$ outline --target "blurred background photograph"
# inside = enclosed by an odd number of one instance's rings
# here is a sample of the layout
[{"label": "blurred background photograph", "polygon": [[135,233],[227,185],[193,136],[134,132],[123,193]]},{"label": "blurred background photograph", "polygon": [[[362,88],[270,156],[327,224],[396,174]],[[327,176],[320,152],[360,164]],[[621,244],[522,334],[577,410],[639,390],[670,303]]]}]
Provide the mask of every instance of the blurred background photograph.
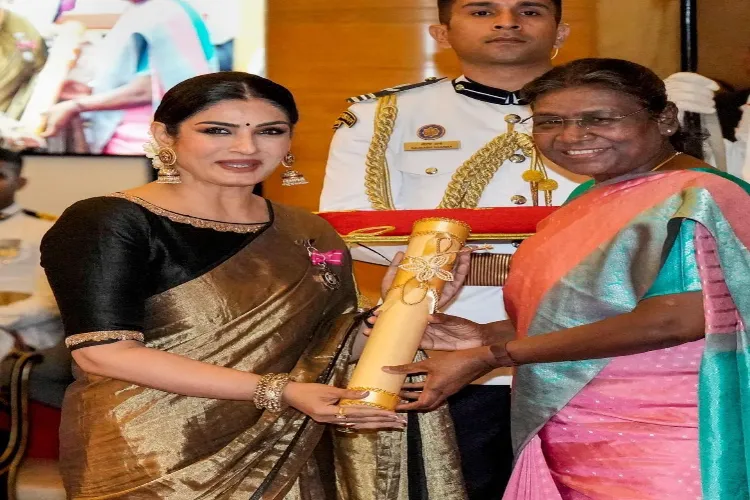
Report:
[{"label": "blurred background photograph", "polygon": [[23,147],[54,154],[142,155],[153,111],[166,91],[181,81],[200,74],[237,69],[263,74],[262,42],[245,54],[240,64],[235,64],[235,46],[240,33],[262,41],[262,29],[240,29],[243,13],[241,0],[0,0],[0,129],[0,135],[16,149]]}]

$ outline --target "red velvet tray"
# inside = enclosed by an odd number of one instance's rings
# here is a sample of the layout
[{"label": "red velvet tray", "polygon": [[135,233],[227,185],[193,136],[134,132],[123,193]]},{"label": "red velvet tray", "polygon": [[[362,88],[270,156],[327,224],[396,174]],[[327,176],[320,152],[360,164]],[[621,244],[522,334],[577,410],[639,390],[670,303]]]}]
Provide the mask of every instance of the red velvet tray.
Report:
[{"label": "red velvet tray", "polygon": [[459,220],[468,224],[473,229],[469,241],[507,240],[524,239],[534,234],[538,223],[556,210],[559,207],[499,207],[495,208],[411,210],[321,212],[317,214],[327,221],[350,243],[401,243],[407,241],[415,221],[426,218],[445,218]]}]

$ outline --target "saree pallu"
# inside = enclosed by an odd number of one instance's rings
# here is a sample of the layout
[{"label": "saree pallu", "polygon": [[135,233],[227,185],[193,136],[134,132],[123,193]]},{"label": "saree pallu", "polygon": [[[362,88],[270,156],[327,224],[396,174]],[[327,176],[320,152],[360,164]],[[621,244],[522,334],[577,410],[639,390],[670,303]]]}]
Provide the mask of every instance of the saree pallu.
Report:
[{"label": "saree pallu", "polygon": [[[87,374],[76,368],[76,380],[66,392],[61,429],[61,467],[68,494],[75,499],[239,499],[324,498],[325,486],[313,453],[326,428],[290,407],[279,414],[260,411],[249,401],[233,401],[181,396],[112,379]],[[341,289],[327,290],[298,239],[313,239],[321,251],[346,248],[335,232],[322,221],[302,211],[277,206],[274,223],[236,253],[198,277],[149,298],[146,304],[146,346],[208,363],[255,373],[290,372],[294,381],[341,385],[348,359],[353,338],[355,298],[348,264],[335,269],[342,279]]]},{"label": "saree pallu", "polygon": [[505,500],[651,499],[683,499],[740,500],[749,498],[750,390],[748,349],[750,309],[750,196],[741,181],[705,168],[646,175],[592,189],[543,221],[537,234],[520,246],[506,290],[506,306],[520,337],[542,334],[591,323],[632,311],[653,287],[685,223],[694,224],[694,233],[683,260],[696,262],[706,319],[706,339],[673,348],[617,358],[519,366],[514,386],[512,420],[517,461]]}]

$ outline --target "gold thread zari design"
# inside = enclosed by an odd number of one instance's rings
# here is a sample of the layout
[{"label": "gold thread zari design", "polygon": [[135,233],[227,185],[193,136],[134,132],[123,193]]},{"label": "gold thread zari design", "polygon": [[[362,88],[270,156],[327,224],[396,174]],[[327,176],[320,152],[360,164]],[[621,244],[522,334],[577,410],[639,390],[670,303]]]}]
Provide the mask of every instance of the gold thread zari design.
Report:
[{"label": "gold thread zari design", "polygon": [[88,342],[98,342],[116,340],[120,341],[133,340],[143,343],[145,341],[143,333],[135,331],[101,331],[99,332],[95,332],[76,334],[65,339],[65,345],[69,348]]},{"label": "gold thread zari design", "polygon": [[[548,180],[547,172],[531,136],[516,131],[514,123],[508,122],[508,131],[494,138],[476,152],[455,171],[440,203],[437,208],[441,209],[464,208],[477,208],[480,199],[487,186],[501,166],[520,150],[526,156],[531,158],[531,170],[542,173],[542,181]],[[373,137],[366,158],[365,191],[374,210],[395,210],[391,188],[389,170],[386,156],[387,148],[395,128],[398,111],[396,94],[379,98],[375,118]],[[544,191],[545,205],[552,206],[552,192],[555,188],[541,190],[538,182],[529,182],[534,206],[539,206],[539,190]]]},{"label": "gold thread zari design", "polygon": [[145,208],[154,214],[165,217],[174,222],[186,224],[203,229],[210,229],[222,232],[247,233],[252,233],[257,232],[268,223],[260,223],[246,224],[215,221],[189,216],[170,211],[157,206],[139,197],[120,192],[109,194],[110,197],[122,198],[137,204]]}]

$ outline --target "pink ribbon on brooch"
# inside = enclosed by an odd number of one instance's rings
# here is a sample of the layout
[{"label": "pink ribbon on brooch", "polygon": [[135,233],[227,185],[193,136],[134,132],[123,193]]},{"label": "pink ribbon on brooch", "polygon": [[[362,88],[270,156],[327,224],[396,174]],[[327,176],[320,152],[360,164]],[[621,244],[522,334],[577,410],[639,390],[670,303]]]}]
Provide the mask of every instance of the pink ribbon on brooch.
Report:
[{"label": "pink ribbon on brooch", "polygon": [[333,251],[324,252],[314,251],[310,253],[310,256],[312,264],[317,266],[327,264],[339,266],[342,265],[343,261],[344,252],[340,250],[331,250]]}]

